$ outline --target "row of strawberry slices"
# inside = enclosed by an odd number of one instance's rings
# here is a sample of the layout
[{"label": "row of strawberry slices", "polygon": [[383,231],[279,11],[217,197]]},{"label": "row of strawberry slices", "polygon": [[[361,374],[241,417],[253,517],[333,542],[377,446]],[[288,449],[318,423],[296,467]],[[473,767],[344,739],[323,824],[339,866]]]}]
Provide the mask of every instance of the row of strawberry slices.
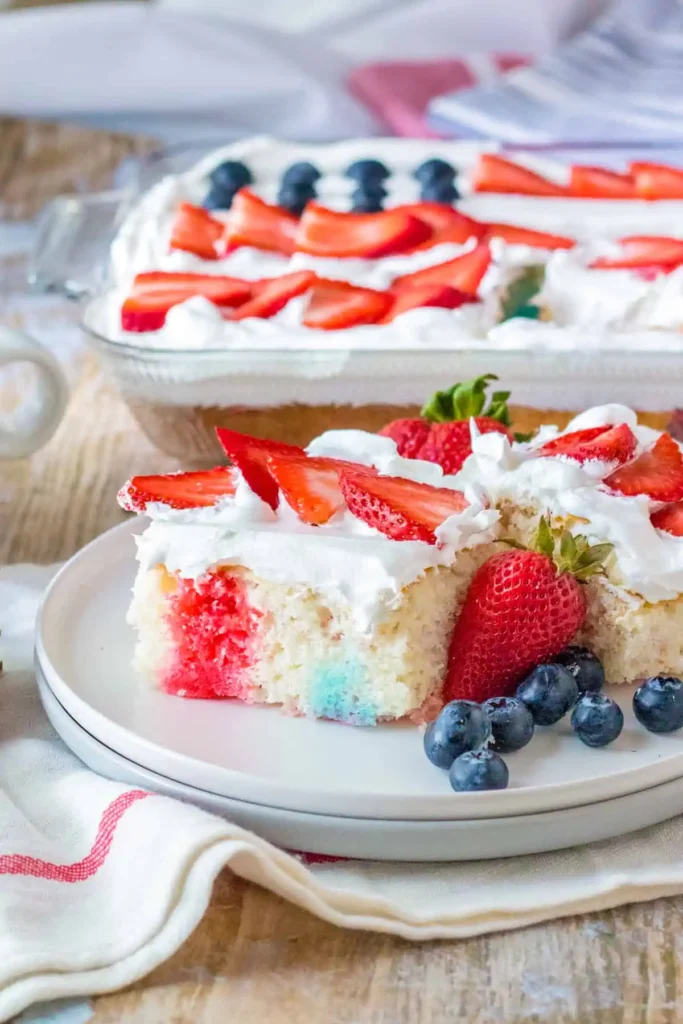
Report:
[{"label": "row of strawberry slices", "polygon": [[375,259],[390,255],[411,253],[447,243],[463,244],[471,238],[483,241],[496,237],[510,244],[520,244],[552,250],[573,247],[576,241],[567,237],[507,224],[487,224],[468,217],[449,205],[432,202],[422,202],[394,207],[377,213],[366,214],[331,210],[315,202],[309,202],[300,219],[276,205],[268,204],[245,187],[236,193],[226,220],[219,220],[201,207],[183,202],[178,209],[171,230],[170,249],[187,251],[207,260],[220,259],[241,245],[290,256],[296,251],[319,257]]},{"label": "row of strawberry slices", "polygon": [[[176,509],[210,506],[236,491],[239,470],[250,489],[272,508],[277,509],[281,494],[303,522],[320,527],[345,506],[358,518],[395,541],[420,540],[434,545],[436,528],[450,516],[468,507],[463,493],[395,477],[380,476],[373,468],[340,459],[309,456],[304,449],[283,443],[263,440],[219,427],[218,438],[232,465],[205,471],[133,478],[119,493],[119,502],[125,510],[143,513],[150,502],[162,502]],[[601,485],[619,496],[645,495],[660,506],[650,517],[655,528],[683,537],[683,457],[679,445],[665,431],[652,446],[637,454],[637,439],[627,424],[582,429],[548,441],[534,452],[537,457],[560,457],[578,462],[599,461],[614,467]],[[400,435],[399,454],[440,464],[446,473],[456,473],[471,452],[468,421],[462,418],[442,423],[431,419],[426,434],[419,420],[394,421],[381,432],[390,437]],[[440,395],[455,395],[454,414],[468,395],[473,396],[476,422],[481,430],[497,430],[513,437],[506,423],[505,394],[494,395],[493,405],[485,412],[479,402],[486,384],[483,378]],[[438,403],[428,403],[426,410],[440,408]],[[411,438],[409,424],[414,424]]]},{"label": "row of strawberry slices", "polygon": [[512,161],[494,154],[483,154],[474,169],[471,180],[472,191],[560,198],[636,199],[650,200],[683,199],[683,169],[650,162],[631,162],[626,172],[621,173],[594,166],[578,165],[571,166],[568,184],[563,185]]},{"label": "row of strawberry slices", "polygon": [[226,276],[163,272],[158,271],[138,274],[121,310],[121,325],[124,330],[134,332],[154,331],[162,327],[169,309],[197,295],[212,301],[222,312],[224,319],[231,321],[273,317],[292,299],[305,294],[307,298],[302,318],[302,326],[325,330],[334,330],[369,324],[386,324],[411,309],[427,306],[454,309],[464,304],[477,301],[477,290],[490,264],[491,254],[488,244],[482,243],[452,260],[396,278],[389,289],[384,291],[356,286],[344,281],[323,279],[310,270],[294,272],[277,277],[248,281]]}]

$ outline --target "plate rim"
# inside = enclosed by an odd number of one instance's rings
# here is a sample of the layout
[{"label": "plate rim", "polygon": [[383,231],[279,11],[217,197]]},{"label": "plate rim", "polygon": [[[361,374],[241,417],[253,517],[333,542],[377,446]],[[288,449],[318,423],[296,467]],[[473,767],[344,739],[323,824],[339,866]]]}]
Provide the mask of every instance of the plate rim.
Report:
[{"label": "plate rim", "polygon": [[[329,815],[271,807],[203,791],[160,775],[132,762],[91,735],[63,707],[42,676],[38,681],[40,699],[53,727],[70,750],[83,760],[85,752],[80,742],[98,757],[141,773],[141,778],[123,780],[122,785],[143,785],[156,794],[192,803],[211,813],[234,819],[238,814],[254,815],[256,819],[235,823],[259,835],[262,828],[271,834],[263,837],[291,853],[299,852],[283,840],[283,829],[306,829],[304,844],[312,847],[311,852],[344,859],[434,863],[447,863],[474,859],[456,845],[459,840],[466,843],[479,833],[485,846],[479,860],[492,860],[556,851],[624,835],[669,819],[682,813],[679,806],[671,810],[672,793],[680,794],[680,787],[672,789],[679,780],[673,780],[633,794],[628,794],[591,805],[503,818],[443,820],[370,819]],[[647,799],[650,793],[659,799],[649,801],[651,808],[666,806],[664,815],[657,812],[644,823],[640,820],[623,832],[611,828],[600,830],[604,834],[581,838],[578,842],[567,841],[567,831],[582,812],[587,811],[594,823],[597,814],[607,820],[617,814],[622,822],[632,820],[633,803]],[[509,850],[510,830],[516,828],[534,829],[545,837],[542,849],[525,849],[512,852],[492,852],[496,831],[504,830]],[[409,854],[398,845],[407,838],[409,842],[422,837],[417,856],[413,846]],[[384,839],[391,843],[388,857],[385,849],[381,856],[377,843]],[[372,853],[358,854],[358,843],[371,843]],[[559,836],[561,841],[547,841],[550,835]],[[296,831],[297,842],[301,841],[301,831]],[[71,745],[75,735],[79,745]],[[430,839],[438,849],[429,846]]]}]

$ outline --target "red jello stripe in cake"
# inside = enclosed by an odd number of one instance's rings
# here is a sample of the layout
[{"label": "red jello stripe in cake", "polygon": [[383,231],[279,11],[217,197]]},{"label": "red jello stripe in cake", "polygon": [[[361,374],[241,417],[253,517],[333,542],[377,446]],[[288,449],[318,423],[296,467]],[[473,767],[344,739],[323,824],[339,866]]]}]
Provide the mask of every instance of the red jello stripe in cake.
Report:
[{"label": "red jello stripe in cake", "polygon": [[255,664],[261,613],[250,604],[247,584],[241,575],[222,571],[207,574],[197,582],[178,578],[176,590],[169,596],[167,621],[174,645],[174,657],[171,665],[161,682],[162,688],[172,694],[195,698],[230,697],[249,700],[251,667]]}]

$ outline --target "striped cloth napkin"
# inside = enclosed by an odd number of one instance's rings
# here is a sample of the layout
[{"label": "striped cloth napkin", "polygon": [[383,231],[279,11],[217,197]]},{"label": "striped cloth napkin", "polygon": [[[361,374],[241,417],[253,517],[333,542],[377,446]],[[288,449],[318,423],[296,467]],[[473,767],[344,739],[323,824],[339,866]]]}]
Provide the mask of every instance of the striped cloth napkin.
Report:
[{"label": "striped cloth napkin", "polygon": [[441,134],[470,138],[493,137],[509,143],[540,146],[557,144],[650,145],[657,143],[683,143],[683,4],[678,0],[620,0],[591,26],[532,67],[515,69],[496,83],[483,85],[433,98],[428,107],[428,124]]}]

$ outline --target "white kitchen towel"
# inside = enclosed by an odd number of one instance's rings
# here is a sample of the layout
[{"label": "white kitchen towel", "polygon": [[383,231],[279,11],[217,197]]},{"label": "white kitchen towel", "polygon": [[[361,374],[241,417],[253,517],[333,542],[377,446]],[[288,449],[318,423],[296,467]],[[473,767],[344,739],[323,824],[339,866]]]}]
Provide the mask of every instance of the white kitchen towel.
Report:
[{"label": "white kitchen towel", "polygon": [[515,928],[548,919],[683,892],[683,818],[620,839],[562,852],[506,860],[439,865],[397,864],[350,861],[308,863],[219,818],[185,804],[111,782],[94,774],[67,750],[51,728],[40,705],[31,666],[33,624],[38,603],[53,570],[33,565],[0,569],[0,641],[6,670],[0,679],[0,1020],[6,1020],[35,1001],[112,991],[144,976],[182,944],[206,911],[215,875],[226,867],[338,926],[390,933],[413,940],[462,937]]},{"label": "white kitchen towel", "polygon": [[493,85],[485,84],[433,99],[429,104],[430,124],[445,134],[469,138],[491,137],[515,144],[545,145],[558,144],[612,144],[645,143],[649,145],[676,142],[683,146],[683,5],[680,0],[620,0],[591,26],[533,66],[514,70]]}]

